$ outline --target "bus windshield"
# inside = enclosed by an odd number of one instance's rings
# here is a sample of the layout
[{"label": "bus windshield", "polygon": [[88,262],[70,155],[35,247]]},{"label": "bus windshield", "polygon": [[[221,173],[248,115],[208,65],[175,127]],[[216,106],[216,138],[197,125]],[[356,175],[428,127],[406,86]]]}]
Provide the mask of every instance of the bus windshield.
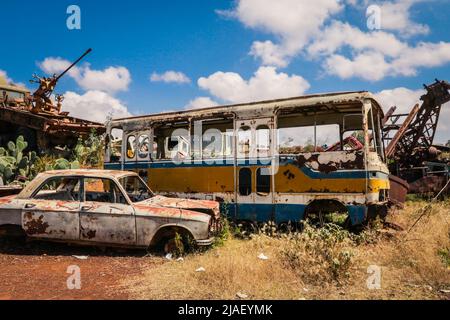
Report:
[{"label": "bus windshield", "polygon": [[122,185],[130,199],[133,203],[147,200],[153,197],[154,195],[150,189],[142,180],[142,179],[137,176],[126,176],[118,180],[120,183]]}]

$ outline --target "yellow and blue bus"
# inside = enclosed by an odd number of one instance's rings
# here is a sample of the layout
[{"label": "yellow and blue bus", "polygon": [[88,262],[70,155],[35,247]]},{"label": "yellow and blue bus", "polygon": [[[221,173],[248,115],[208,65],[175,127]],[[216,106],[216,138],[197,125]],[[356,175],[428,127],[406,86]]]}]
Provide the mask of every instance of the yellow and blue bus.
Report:
[{"label": "yellow and blue bus", "polygon": [[259,222],[274,221],[278,223],[297,222],[312,214],[321,216],[333,212],[344,212],[353,225],[362,223],[370,213],[386,206],[389,192],[389,173],[386,163],[381,131],[383,115],[382,109],[371,93],[363,91],[313,95],[284,99],[149,115],[112,120],[107,125],[107,136],[104,168],[137,171],[155,192],[160,195],[220,201],[226,214],[233,220]]}]

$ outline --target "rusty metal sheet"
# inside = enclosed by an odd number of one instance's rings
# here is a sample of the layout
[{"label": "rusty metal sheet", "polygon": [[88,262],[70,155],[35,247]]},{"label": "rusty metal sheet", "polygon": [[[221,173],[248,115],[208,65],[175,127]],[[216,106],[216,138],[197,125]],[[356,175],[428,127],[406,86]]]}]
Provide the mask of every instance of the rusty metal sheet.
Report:
[{"label": "rusty metal sheet", "polygon": [[408,192],[409,188],[408,182],[398,177],[393,175],[389,175],[390,186],[389,195],[390,201],[395,205],[402,207],[406,200],[406,196]]},{"label": "rusty metal sheet", "polygon": [[326,173],[334,172],[340,170],[360,169],[360,170],[365,168],[364,159],[364,151],[337,151],[335,152],[307,153],[296,156],[295,164],[300,168],[305,166],[310,168],[314,170]]},{"label": "rusty metal sheet", "polygon": [[134,211],[132,207],[127,205],[104,203],[86,202],[82,204],[80,214],[80,240],[90,241],[95,242],[128,245],[136,245],[136,229]]},{"label": "rusty metal sheet", "polygon": [[79,202],[66,202],[47,200],[33,200],[31,199],[25,202],[22,214],[22,228],[29,237],[55,239],[74,240],[78,240],[79,236]]}]

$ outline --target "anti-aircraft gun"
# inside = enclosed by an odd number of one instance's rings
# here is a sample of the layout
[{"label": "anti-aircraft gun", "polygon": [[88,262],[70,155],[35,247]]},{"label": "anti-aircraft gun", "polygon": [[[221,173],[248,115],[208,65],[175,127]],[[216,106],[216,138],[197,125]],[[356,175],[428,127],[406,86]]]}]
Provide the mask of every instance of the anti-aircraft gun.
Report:
[{"label": "anti-aircraft gun", "polygon": [[64,99],[62,95],[55,95],[56,101],[56,106],[51,98],[58,81],[70,70],[78,63],[87,55],[93,50],[90,47],[85,53],[74,62],[60,74],[58,76],[55,74],[50,77],[40,77],[34,74],[32,80],[29,81],[32,83],[38,83],[39,85],[38,89],[33,93],[33,101],[32,105],[31,112],[35,114],[44,113],[57,114],[57,115],[61,113],[61,108],[63,99]]},{"label": "anti-aircraft gun", "polygon": [[89,49],[79,58],[60,74],[47,77],[39,77],[34,74],[32,82],[40,84],[38,88],[33,94],[25,87],[12,84],[4,77],[0,77],[0,146],[4,146],[10,141],[15,141],[18,136],[23,136],[28,143],[28,147],[27,151],[36,151],[39,153],[44,153],[48,150],[53,150],[59,146],[66,146],[70,149],[76,145],[79,137],[87,137],[94,129],[98,135],[105,133],[105,127],[103,124],[73,117],[70,116],[68,112],[61,112],[63,97],[59,95],[52,96],[58,81],[88,54],[93,50]]}]

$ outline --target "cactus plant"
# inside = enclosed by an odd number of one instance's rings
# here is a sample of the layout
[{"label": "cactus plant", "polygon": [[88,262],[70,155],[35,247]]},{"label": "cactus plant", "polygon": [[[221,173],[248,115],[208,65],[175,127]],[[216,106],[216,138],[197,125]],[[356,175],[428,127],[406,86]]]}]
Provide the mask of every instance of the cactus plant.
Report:
[{"label": "cactus plant", "polygon": [[55,161],[51,163],[47,163],[45,169],[46,171],[53,170],[63,170],[74,169],[78,169],[80,168],[80,164],[77,160],[70,162],[69,160],[62,158],[60,158],[55,160]]},{"label": "cactus plant", "polygon": [[34,177],[36,173],[34,169],[34,166],[38,159],[38,158],[35,152],[30,152],[25,157],[23,153],[29,144],[24,140],[23,136],[19,136],[16,140],[16,142],[11,141],[7,143],[7,148],[0,148],[0,176],[2,177],[3,183],[7,184],[13,182],[17,177],[21,176],[21,180],[30,180]]}]

